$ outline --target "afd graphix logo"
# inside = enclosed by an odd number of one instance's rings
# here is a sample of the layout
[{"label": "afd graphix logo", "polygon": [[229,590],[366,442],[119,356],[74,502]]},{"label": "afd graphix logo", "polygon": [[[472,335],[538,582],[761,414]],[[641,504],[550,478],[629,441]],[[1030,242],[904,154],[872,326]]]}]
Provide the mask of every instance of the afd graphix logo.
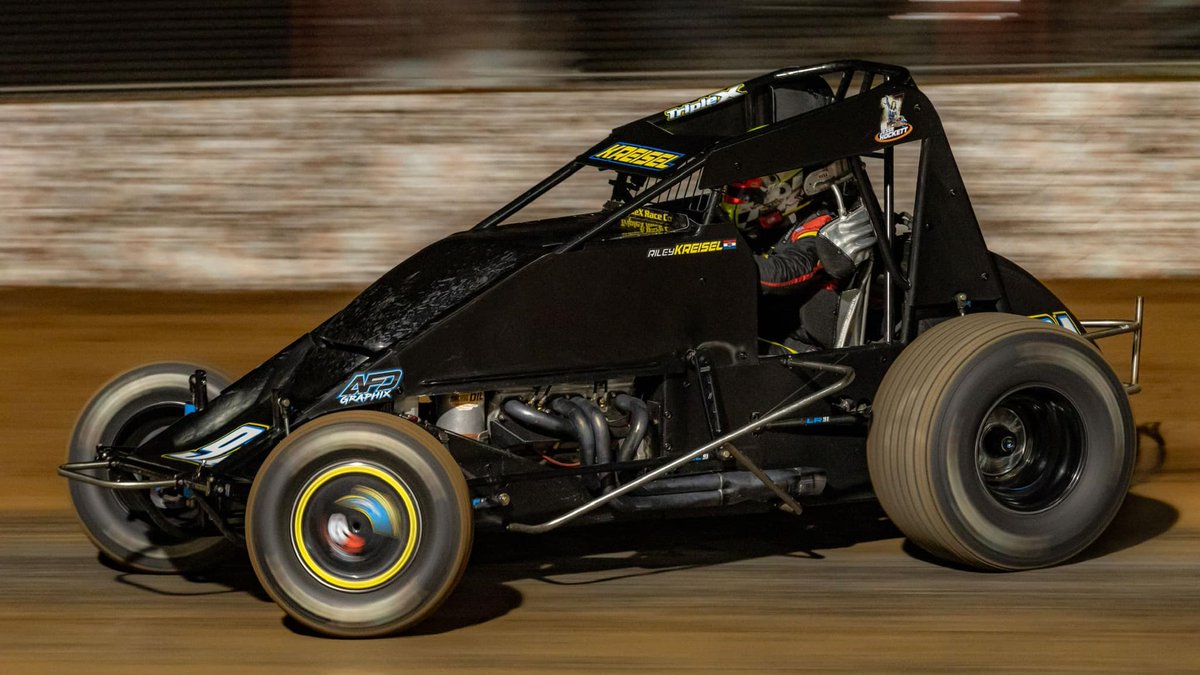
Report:
[{"label": "afd graphix logo", "polygon": [[389,397],[398,386],[403,376],[402,368],[362,373],[356,373],[338,396],[338,400],[341,405],[359,404],[381,400]]}]

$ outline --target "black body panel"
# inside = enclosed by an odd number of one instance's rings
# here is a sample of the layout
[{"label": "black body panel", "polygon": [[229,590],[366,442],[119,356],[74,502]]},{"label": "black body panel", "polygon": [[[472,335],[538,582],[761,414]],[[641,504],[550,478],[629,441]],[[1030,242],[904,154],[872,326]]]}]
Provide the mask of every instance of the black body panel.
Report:
[{"label": "black body panel", "polygon": [[409,365],[410,392],[427,393],[473,386],[484,388],[531,379],[543,380],[587,374],[627,374],[660,373],[678,369],[685,350],[706,341],[724,344],[723,354],[755,353],[756,271],[746,247],[700,254],[649,258],[649,251],[688,242],[737,239],[732,225],[709,227],[705,232],[601,242],[571,252],[547,256],[483,294],[403,349],[401,357]]},{"label": "black body panel", "polygon": [[912,284],[907,302],[911,308],[954,304],[956,295],[962,293],[972,302],[999,302],[1005,295],[993,262],[984,241],[968,195],[947,140],[944,136],[930,137],[923,142],[914,219],[913,244],[913,259],[910,264],[910,280]]},{"label": "black body panel", "polygon": [[337,344],[349,345],[376,352],[411,337],[474,295],[523,265],[545,253],[545,246],[554,241],[557,228],[547,226],[543,229],[519,228],[463,232],[432,244],[398,265],[369,287],[344,309],[313,332],[316,336]]},{"label": "black body panel", "polygon": [[136,450],[139,459],[162,466],[164,470],[195,469],[195,464],[163,456],[193,450],[213,442],[239,424],[262,424],[272,429],[220,462],[220,472],[250,477],[264,454],[255,449],[271,446],[281,438],[283,429],[274,428],[274,397],[288,400],[289,423],[294,426],[339,406],[328,404],[356,371],[387,367],[392,355],[387,348],[412,337],[516,269],[548,253],[549,248],[579,233],[596,219],[580,216],[494,230],[464,232],[432,244],[393,268],[332,318],[232,384],[204,410],[185,417]]},{"label": "black body panel", "polygon": [[871,95],[858,95],[835,105],[821,108],[747,134],[743,137],[721,142],[711,151],[702,183],[703,187],[714,187],[756,177],[877,151],[884,146],[873,137],[880,127],[880,98],[890,95],[903,95],[906,115],[914,130],[897,143],[904,143],[943,134],[941,123],[928,100],[915,86],[889,83],[871,91]]}]

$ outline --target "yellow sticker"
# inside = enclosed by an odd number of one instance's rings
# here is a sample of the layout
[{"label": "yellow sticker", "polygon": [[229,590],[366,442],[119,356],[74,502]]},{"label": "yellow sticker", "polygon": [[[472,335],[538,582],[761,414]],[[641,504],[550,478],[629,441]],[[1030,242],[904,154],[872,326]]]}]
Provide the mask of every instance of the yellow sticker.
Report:
[{"label": "yellow sticker", "polygon": [[683,153],[673,152],[627,143],[616,143],[591,156],[590,159],[638,167],[654,171],[662,171],[672,168],[677,160],[683,157]]},{"label": "yellow sticker", "polygon": [[655,210],[643,207],[635,210],[619,222],[620,227],[632,234],[661,234],[671,231],[674,215],[668,212]]},{"label": "yellow sticker", "polygon": [[744,89],[744,83],[740,83],[724,90],[718,91],[682,105],[666,110],[664,114],[668,120],[675,120],[681,117],[740,96],[746,93]]},{"label": "yellow sticker", "polygon": [[728,239],[724,240],[712,240],[682,244],[678,244],[672,247],[649,249],[647,257],[665,257],[716,252],[721,251],[735,250],[737,246],[737,239]]}]

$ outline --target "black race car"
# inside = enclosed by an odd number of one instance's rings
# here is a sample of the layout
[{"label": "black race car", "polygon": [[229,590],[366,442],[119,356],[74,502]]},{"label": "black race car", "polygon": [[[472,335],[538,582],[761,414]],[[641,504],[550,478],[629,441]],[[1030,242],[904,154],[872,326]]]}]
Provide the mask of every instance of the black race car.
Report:
[{"label": "black race car", "polygon": [[[442,239],[399,264],[339,312],[236,381],[185,363],[154,364],[124,374],[103,387],[82,412],[62,468],[85,531],[107,557],[137,571],[182,571],[213,564],[244,544],[263,587],[291,616],[321,632],[343,636],[375,636],[411,627],[432,612],[457,584],[478,526],[537,534],[565,525],[673,514],[732,513],[874,497],[910,539],[944,559],[988,569],[1015,570],[1053,565],[1075,556],[1105,529],[1125,497],[1134,464],[1135,434],[1127,395],[1136,391],[1141,301],[1132,320],[1081,322],[1036,278],[987,249],[936,111],[903,67],[848,61],[773,72],[627,124],[468,231]],[[833,225],[857,219],[874,237],[834,292],[831,337],[800,350],[785,345],[808,299],[761,296],[755,256],[770,255],[784,233],[740,226],[725,215],[736,191],[762,177],[784,173],[802,182],[803,197],[828,203]],[[1093,345],[1095,338],[1134,333],[1132,382],[1123,385]],[[897,212],[896,175],[915,175],[911,214]]]}]

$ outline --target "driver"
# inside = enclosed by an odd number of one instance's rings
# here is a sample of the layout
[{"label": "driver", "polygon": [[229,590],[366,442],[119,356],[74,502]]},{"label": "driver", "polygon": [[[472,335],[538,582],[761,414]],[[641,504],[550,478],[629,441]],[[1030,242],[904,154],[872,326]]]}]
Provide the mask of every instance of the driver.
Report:
[{"label": "driver", "polygon": [[837,216],[837,207],[828,203],[831,182],[810,181],[809,190],[805,189],[805,174],[801,169],[735,183],[728,186],[721,206],[728,219],[737,225],[754,248],[764,252],[754,257],[759,273],[759,290],[765,296],[785,296],[799,304],[799,322],[781,343],[770,343],[775,352],[796,353],[834,346],[841,285],[849,281],[875,241],[869,220],[852,214]]}]

